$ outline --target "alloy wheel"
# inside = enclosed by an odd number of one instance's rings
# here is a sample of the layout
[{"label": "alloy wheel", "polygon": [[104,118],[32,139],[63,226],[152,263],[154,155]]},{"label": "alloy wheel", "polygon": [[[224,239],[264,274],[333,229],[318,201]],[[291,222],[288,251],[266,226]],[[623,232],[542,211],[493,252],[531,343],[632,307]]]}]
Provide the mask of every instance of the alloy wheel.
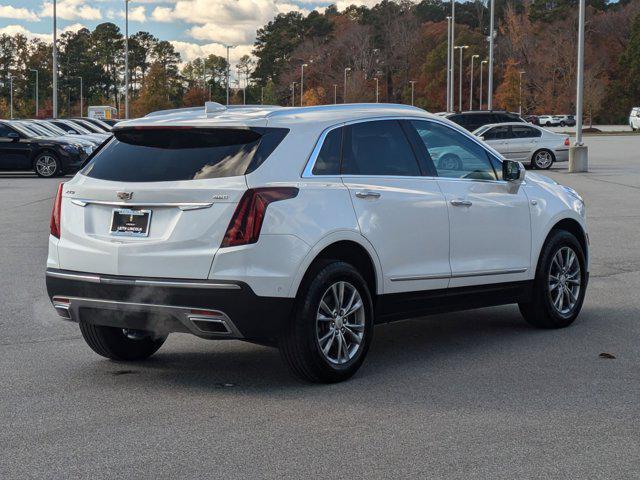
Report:
[{"label": "alloy wheel", "polygon": [[49,155],[43,155],[36,160],[35,168],[40,175],[44,177],[52,177],[56,172],[58,167],[57,162],[55,158]]},{"label": "alloy wheel", "polygon": [[326,290],[320,302],[316,316],[316,338],[321,351],[324,356],[330,363],[338,365],[347,363],[357,355],[363,343],[365,330],[365,307],[361,296],[357,289],[350,283],[345,281],[337,281]]},{"label": "alloy wheel", "polygon": [[537,168],[541,169],[545,169],[549,167],[552,163],[553,159],[550,153],[546,151],[541,151],[536,154],[534,162]]},{"label": "alloy wheel", "polygon": [[551,262],[548,277],[548,291],[551,302],[556,311],[561,315],[566,316],[571,314],[578,301],[581,287],[581,269],[579,260],[575,252],[571,247],[566,246],[559,249],[555,254]]}]

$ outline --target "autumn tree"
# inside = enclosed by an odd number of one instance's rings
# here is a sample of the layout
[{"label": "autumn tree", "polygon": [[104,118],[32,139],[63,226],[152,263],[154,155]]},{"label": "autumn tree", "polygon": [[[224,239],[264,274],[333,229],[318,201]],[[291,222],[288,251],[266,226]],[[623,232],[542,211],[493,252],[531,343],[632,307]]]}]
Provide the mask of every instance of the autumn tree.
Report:
[{"label": "autumn tree", "polygon": [[514,60],[509,60],[506,65],[502,83],[497,87],[494,100],[498,107],[510,111],[517,111],[520,103],[520,72]]}]

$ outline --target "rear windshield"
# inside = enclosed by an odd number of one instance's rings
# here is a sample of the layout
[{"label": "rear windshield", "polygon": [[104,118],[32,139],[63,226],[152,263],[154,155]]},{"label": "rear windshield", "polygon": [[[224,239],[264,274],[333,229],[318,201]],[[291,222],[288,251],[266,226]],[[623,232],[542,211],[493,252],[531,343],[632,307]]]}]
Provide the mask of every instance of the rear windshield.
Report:
[{"label": "rear windshield", "polygon": [[133,129],[114,130],[114,138],[94,155],[81,173],[90,177],[106,180],[132,182],[150,182],[206,179],[244,175],[259,167],[279,144],[287,133],[289,129],[271,128],[147,128]]}]

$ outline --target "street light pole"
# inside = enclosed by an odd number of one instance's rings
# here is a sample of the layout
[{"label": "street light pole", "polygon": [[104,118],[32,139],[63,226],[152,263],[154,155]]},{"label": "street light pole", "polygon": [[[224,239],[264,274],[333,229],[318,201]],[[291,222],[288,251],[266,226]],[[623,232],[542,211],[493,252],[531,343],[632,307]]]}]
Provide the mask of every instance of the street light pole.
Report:
[{"label": "street light pole", "polygon": [[350,67],[346,67],[344,70],[344,84],[343,99],[343,103],[346,103],[346,99],[347,83],[347,73],[352,70],[351,69]]},{"label": "street light pole", "polygon": [[54,119],[58,118],[58,70],[57,47],[57,0],[53,0],[53,46],[52,50],[53,54],[52,63],[52,89],[53,103],[52,107],[53,111],[52,114]]},{"label": "street light pole", "polygon": [[480,62],[480,82],[479,103],[479,109],[482,110],[483,102],[483,65],[489,62],[486,60],[484,60]]},{"label": "street light pole", "polygon": [[300,87],[301,93],[300,100],[300,104],[301,108],[303,106],[304,88],[304,68],[309,65],[307,63],[303,63],[301,67],[301,80]]},{"label": "street light pole", "polygon": [[471,60],[470,82],[469,103],[469,110],[473,110],[473,88],[474,78],[473,74],[474,68],[474,60],[475,58],[479,58],[479,55],[472,55]]},{"label": "street light pole", "polygon": [[375,89],[375,93],[376,103],[379,103],[379,80],[377,76],[374,78],[376,86]]},{"label": "street light pole", "polygon": [[83,117],[83,111],[84,113],[83,106],[83,78],[80,76],[76,77],[80,80],[80,117]]},{"label": "street light pole", "polygon": [[454,82],[455,60],[455,18],[455,0],[451,0],[451,30],[450,53],[450,60],[451,58],[450,67],[450,102],[449,111],[453,112],[454,110],[455,97],[454,93],[455,91]]},{"label": "street light pole", "polygon": [[227,56],[226,87],[226,104],[228,107],[229,103],[229,94],[230,74],[230,60],[229,51],[231,48],[235,48],[235,46],[233,45],[223,45],[226,49]]},{"label": "street light pole", "polygon": [[583,103],[584,81],[584,48],[585,26],[585,0],[580,0],[579,7],[577,62],[576,108],[576,139],[574,145],[569,148],[569,160],[568,173],[584,172],[588,172],[588,148],[583,142],[582,128],[583,126]]},{"label": "street light pole", "polygon": [[9,81],[10,79],[10,118],[12,121],[14,116],[13,101],[13,81],[15,77],[11,76],[10,75]]},{"label": "street light pole", "polygon": [[39,71],[36,69],[30,69],[33,73],[34,71],[36,75],[35,90],[35,115],[37,119],[39,112]]},{"label": "street light pole", "polygon": [[451,49],[450,45],[451,39],[451,28],[452,24],[451,20],[451,16],[447,16],[447,57],[446,80],[446,106],[445,110],[449,112],[450,98],[450,83],[451,61]]},{"label": "street light pole", "polygon": [[519,115],[522,116],[522,77],[526,72],[524,71],[520,71],[519,74]]},{"label": "street light pole", "polygon": [[458,49],[459,49],[460,53],[459,66],[459,111],[462,111],[462,77],[463,55],[463,50],[469,47],[467,46],[469,45],[459,45],[461,46],[456,46],[453,48]]},{"label": "street light pole", "polygon": [[337,104],[337,86],[338,86],[337,84],[333,84],[334,90],[334,104]]},{"label": "street light pole", "polygon": [[492,110],[493,85],[494,55],[494,28],[495,6],[495,0],[491,0],[490,5],[490,20],[489,43],[488,87],[488,95],[487,93],[488,101],[488,110]]},{"label": "street light pole", "polygon": [[414,88],[416,81],[412,81],[408,82],[411,84],[411,105],[414,106]]},{"label": "street light pole", "polygon": [[291,106],[294,107],[295,105],[295,87],[297,84],[297,82],[292,82],[291,87],[291,93],[292,97],[291,98]]},{"label": "street light pole", "polygon": [[130,0],[125,0],[125,119],[129,119],[129,29],[128,20],[129,4]]}]

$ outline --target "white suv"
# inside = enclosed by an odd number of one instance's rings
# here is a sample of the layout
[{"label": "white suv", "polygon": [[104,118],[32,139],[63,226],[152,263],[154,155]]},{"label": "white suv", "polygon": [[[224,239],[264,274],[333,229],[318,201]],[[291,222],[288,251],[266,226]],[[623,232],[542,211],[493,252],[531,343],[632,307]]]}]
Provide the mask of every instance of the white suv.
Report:
[{"label": "white suv", "polygon": [[[86,341],[96,353],[115,360],[140,360],[153,354],[173,331],[214,339],[231,338],[278,346],[295,374],[312,381],[333,382],[348,378],[361,366],[372,340],[374,324],[439,312],[516,303],[527,321],[537,327],[554,328],[569,326],[581,310],[588,279],[588,242],[583,201],[576,192],[540,175],[526,173],[521,163],[502,159],[496,151],[454,123],[416,108],[399,105],[347,105],[298,108],[256,107],[228,108],[208,103],[204,109],[157,115],[117,124],[113,137],[72,180],[60,186],[53,209],[46,278],[49,296],[60,316],[78,323]],[[460,162],[450,160],[463,150]]]}]

